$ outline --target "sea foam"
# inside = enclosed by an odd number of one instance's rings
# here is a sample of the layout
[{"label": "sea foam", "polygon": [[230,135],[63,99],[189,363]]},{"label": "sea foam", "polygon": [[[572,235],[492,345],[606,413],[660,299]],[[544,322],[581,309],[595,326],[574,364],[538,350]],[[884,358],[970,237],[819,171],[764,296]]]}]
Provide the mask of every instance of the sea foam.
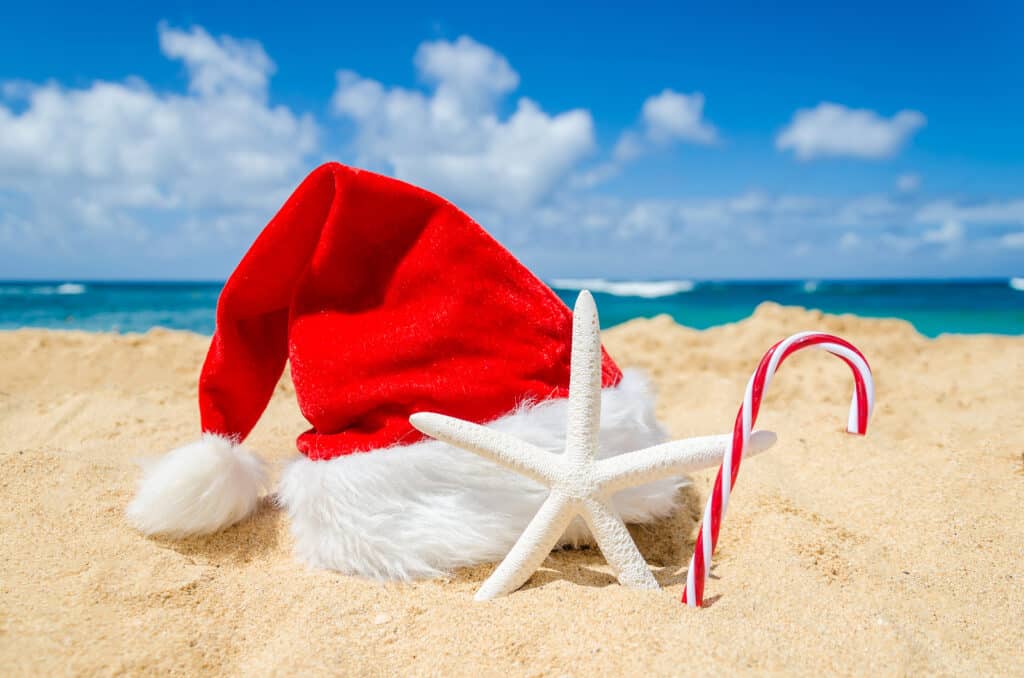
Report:
[{"label": "sea foam", "polygon": [[62,295],[76,295],[85,293],[86,289],[85,285],[74,283],[64,283],[56,287],[56,293]]},{"label": "sea foam", "polygon": [[76,283],[64,283],[59,285],[38,285],[30,287],[17,285],[13,286],[0,286],[0,295],[39,295],[43,296],[54,295],[79,295],[85,293],[87,289],[85,285]]},{"label": "sea foam", "polygon": [[551,281],[552,286],[557,289],[570,290],[581,290],[586,289],[592,292],[603,293],[618,296],[629,296],[649,299],[670,296],[677,294],[691,292],[696,286],[694,282],[687,280],[648,281],[610,281],[598,278],[579,279],[571,278],[558,278]]}]

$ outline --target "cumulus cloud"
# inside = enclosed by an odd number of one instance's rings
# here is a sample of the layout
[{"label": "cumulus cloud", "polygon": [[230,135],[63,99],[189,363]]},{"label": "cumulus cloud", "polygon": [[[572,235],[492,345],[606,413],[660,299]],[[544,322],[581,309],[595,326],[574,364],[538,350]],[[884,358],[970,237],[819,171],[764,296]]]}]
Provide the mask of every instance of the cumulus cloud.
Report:
[{"label": "cumulus cloud", "polygon": [[577,188],[591,188],[618,175],[626,164],[644,155],[677,143],[708,145],[716,143],[719,139],[717,128],[704,118],[705,96],[701,93],[683,94],[670,89],[665,89],[660,93],[647,98],[643,104],[638,122],[635,127],[622,133],[614,148],[610,159],[575,175],[572,183]]},{"label": "cumulus cloud", "polygon": [[[119,82],[97,81],[83,88],[68,88],[54,82],[9,84],[4,89],[8,104],[21,104],[16,108],[0,104],[0,191],[18,196],[16,218],[7,215],[22,242],[37,238],[72,248],[78,237],[143,240],[161,229],[173,230],[202,210],[259,213],[278,204],[305,168],[316,145],[318,130],[313,118],[268,103],[267,86],[275,66],[259,44],[225,37],[215,38],[199,27],[181,31],[162,24],[159,28],[159,47],[166,57],[184,63],[189,87],[186,94],[156,92],[138,78]],[[261,225],[258,217],[247,232],[249,238]]]},{"label": "cumulus cloud", "polygon": [[797,110],[788,126],[780,132],[776,139],[776,146],[780,151],[792,150],[800,159],[810,159],[825,156],[841,156],[872,159],[889,157],[895,154],[915,132],[925,125],[926,117],[916,110],[901,110],[889,119],[869,109],[852,109],[842,105],[828,102],[823,102],[814,108]]},{"label": "cumulus cloud", "polygon": [[1024,225],[1024,200],[991,201],[966,203],[959,203],[949,200],[934,201],[923,205],[915,212],[914,220],[920,223],[937,223],[951,220],[976,224],[1003,224]]},{"label": "cumulus cloud", "polygon": [[[797,195],[773,195],[759,190],[718,197],[632,200],[587,193],[560,197],[541,214],[532,213],[524,220],[513,222],[498,215],[489,216],[487,223],[501,232],[527,222],[529,230],[517,229],[519,240],[512,242],[518,254],[541,270],[557,271],[558,275],[606,275],[650,277],[776,277],[798,266],[802,273],[810,266],[820,268],[807,275],[852,275],[863,266],[860,253],[840,249],[838,242],[846,229],[855,234],[844,238],[848,247],[859,243],[872,257],[873,265],[887,265],[885,250],[879,239],[889,226],[886,218],[875,216],[868,210],[851,209],[846,200]],[[610,261],[615,263],[615,270],[602,270]],[[643,256],[614,256],[625,251]],[[553,237],[559,246],[551,248]]]},{"label": "cumulus cloud", "polygon": [[700,93],[682,94],[666,88],[659,94],[650,97],[643,102],[638,129],[624,131],[613,150],[613,162],[620,164],[634,159],[655,149],[665,147],[677,142],[710,145],[718,140],[717,129],[703,118],[704,95]]},{"label": "cumulus cloud", "polygon": [[413,61],[423,81],[436,84],[436,100],[456,103],[465,110],[482,113],[493,110],[496,101],[519,86],[519,77],[502,55],[467,36],[462,36],[452,42],[441,40],[420,44]]},{"label": "cumulus cloud", "polygon": [[[516,239],[510,241],[516,251],[539,266],[566,275],[610,275],[594,263],[616,260],[618,276],[758,277],[793,274],[822,277],[878,275],[896,277],[908,274],[907,256],[914,255],[913,274],[948,276],[953,265],[972,275],[991,275],[1007,270],[1024,244],[1024,233],[1010,221],[970,222],[944,218],[937,221],[919,221],[918,216],[926,206],[912,197],[881,194],[838,196],[779,194],[755,190],[717,197],[631,200],[590,193],[561,196],[540,212],[531,212],[525,220],[507,220],[499,214],[488,216],[485,222],[502,233],[515,229]],[[971,204],[948,202],[942,211],[980,216],[1014,216],[1007,203]],[[642,252],[640,259],[609,257],[609,252]],[[560,246],[551,249],[553,237]]]},{"label": "cumulus cloud", "polygon": [[925,231],[921,237],[922,242],[927,243],[952,245],[963,240],[964,236],[964,228],[958,221],[950,219],[944,222],[940,227]]},{"label": "cumulus cloud", "polygon": [[647,137],[657,143],[666,143],[677,141],[705,144],[714,143],[717,139],[717,131],[715,127],[704,120],[703,112],[705,99],[702,93],[682,94],[666,88],[661,93],[646,100],[642,108],[642,117]]},{"label": "cumulus cloud", "polygon": [[[467,37],[422,43],[413,60],[421,87],[401,89],[349,71],[339,71],[330,110],[345,121],[352,155],[319,148],[320,126],[313,117],[270,102],[269,87],[275,65],[259,43],[161,25],[158,32],[161,53],[181,66],[184,85],[179,92],[158,91],[136,78],[71,87],[56,83],[0,82],[0,270],[9,275],[46,275],[214,277],[224,275],[297,181],[322,158],[340,157],[429,187],[457,201],[543,275],[744,277],[775,276],[797,270],[809,276],[863,275],[868,257],[873,275],[898,275],[905,272],[905,253],[917,252],[936,269],[915,268],[915,274],[947,274],[953,255],[965,262],[1018,266],[1024,242],[1024,200],[926,200],[916,192],[917,175],[903,175],[892,192],[849,196],[799,195],[752,190],[710,197],[630,199],[571,188],[598,184],[639,156],[681,144],[715,145],[720,134],[704,115],[704,96],[665,90],[643,102],[635,122],[609,152],[607,162],[580,176],[580,165],[595,146],[593,122],[585,109],[550,114],[529,98],[510,100],[520,85],[519,75],[500,53]],[[859,154],[906,141],[880,141],[862,129],[896,124],[900,118],[842,109],[860,121],[843,128],[860,139]],[[805,140],[787,147],[808,157],[837,152],[835,146]]]},{"label": "cumulus cloud", "polygon": [[529,98],[520,98],[512,114],[503,119],[498,110],[502,101],[519,86],[519,77],[502,55],[464,35],[453,42],[441,40],[421,44],[413,61],[420,79],[431,89],[427,92],[390,86],[346,70],[337,73],[337,87],[332,100],[332,111],[355,122],[354,147],[362,164],[379,167],[403,179],[426,186],[461,204],[519,211],[532,206],[550,194],[595,144],[593,122],[589,111],[578,109],[551,115]]},{"label": "cumulus cloud", "polygon": [[971,232],[971,238],[992,245],[1001,250],[1015,250],[1024,246],[1024,231],[1015,230],[1024,225],[1024,200],[1020,199],[961,202],[950,200],[941,200],[928,202],[916,208],[910,218],[913,222],[926,225],[942,225],[926,232],[927,242],[946,242],[940,239],[947,235],[954,243],[967,237],[968,227]]},{"label": "cumulus cloud", "polygon": [[[853,275],[868,254],[873,266],[882,264],[890,248],[905,253],[932,243],[952,243],[961,236],[966,245],[966,231],[958,224],[914,224],[915,203],[883,194],[831,197],[750,190],[726,196],[630,200],[592,193],[561,195],[550,204],[529,212],[525,217],[510,219],[498,213],[480,215],[484,222],[520,251],[538,245],[549,249],[553,238],[558,241],[557,256],[564,256],[568,251],[600,258],[601,253],[643,250],[643,261],[657,267],[663,258],[658,274],[671,274],[674,259],[690,276],[703,269],[710,276],[754,274],[743,269],[755,258],[766,274],[779,275],[792,257],[820,254],[822,266],[845,264]],[[828,278],[828,269],[815,274]],[[899,274],[899,267],[890,269],[891,275]]]},{"label": "cumulus cloud", "polygon": [[783,247],[799,241],[820,240],[821,232],[839,228],[845,225],[868,226],[879,221],[851,207],[849,202],[797,195],[773,195],[759,191],[748,191],[731,196],[696,198],[628,200],[600,195],[576,195],[563,198],[544,208],[542,217],[529,219],[536,229],[525,236],[540,239],[544,231],[557,232],[560,241],[576,246],[599,245],[616,249],[629,244],[643,243],[658,249],[689,248],[704,252],[710,250],[723,252],[767,242]]},{"label": "cumulus cloud", "polygon": [[230,94],[238,94],[265,99],[269,79],[276,67],[258,42],[238,40],[226,35],[216,40],[200,27],[194,27],[189,31],[171,29],[166,23],[161,23],[159,30],[159,42],[162,53],[169,58],[180,60],[185,64],[189,74],[189,90],[201,96],[212,97]]}]

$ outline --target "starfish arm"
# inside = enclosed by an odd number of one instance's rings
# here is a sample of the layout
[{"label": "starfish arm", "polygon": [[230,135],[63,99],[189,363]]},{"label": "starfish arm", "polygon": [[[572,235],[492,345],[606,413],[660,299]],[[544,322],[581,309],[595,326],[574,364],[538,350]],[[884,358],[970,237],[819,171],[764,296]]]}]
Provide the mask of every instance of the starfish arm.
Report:
[{"label": "starfish arm", "polygon": [[568,405],[568,417],[566,443],[566,455],[571,460],[592,459],[597,449],[600,424],[602,354],[597,309],[590,291],[582,290],[579,295],[574,308]]},{"label": "starfish arm", "polygon": [[[732,442],[732,435],[718,435],[672,441],[642,450],[616,456],[599,461],[597,468],[597,482],[601,490],[607,494],[667,477],[675,476],[719,465]],[[776,442],[775,433],[764,431],[757,431],[752,434],[747,448],[744,454],[745,458],[764,452]]]},{"label": "starfish arm", "polygon": [[613,569],[619,581],[623,586],[642,589],[658,589],[658,585],[646,562],[621,519],[609,505],[603,501],[593,498],[584,501],[583,516],[603,555]]},{"label": "starfish arm", "polygon": [[512,549],[474,596],[477,601],[488,600],[508,594],[522,586],[545,560],[576,514],[575,506],[560,493],[552,493],[542,505]]},{"label": "starfish arm", "polygon": [[558,467],[558,457],[513,436],[474,423],[435,413],[421,412],[410,416],[409,420],[412,426],[430,437],[477,454],[520,473],[545,485],[550,485]]}]

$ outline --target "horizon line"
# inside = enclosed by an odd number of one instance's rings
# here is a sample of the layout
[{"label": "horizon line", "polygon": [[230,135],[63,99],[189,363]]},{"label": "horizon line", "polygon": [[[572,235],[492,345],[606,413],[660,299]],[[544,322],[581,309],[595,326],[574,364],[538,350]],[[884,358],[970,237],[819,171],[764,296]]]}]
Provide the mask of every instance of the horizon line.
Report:
[{"label": "horizon line", "polygon": [[[814,276],[783,278],[703,278],[696,277],[626,278],[609,278],[601,276],[556,276],[549,278],[537,276],[544,283],[554,287],[551,283],[557,280],[585,281],[590,280],[617,283],[643,283],[690,282],[695,284],[706,283],[804,283],[809,282],[828,283],[832,282],[853,283],[964,283],[1009,282],[1024,277],[1023,272],[1021,276],[986,276],[936,277],[876,277],[839,277],[833,278]],[[0,278],[0,285],[51,284],[215,284],[221,285],[226,284],[227,279],[150,278],[104,278],[70,277],[55,278],[30,278],[8,279]]]}]

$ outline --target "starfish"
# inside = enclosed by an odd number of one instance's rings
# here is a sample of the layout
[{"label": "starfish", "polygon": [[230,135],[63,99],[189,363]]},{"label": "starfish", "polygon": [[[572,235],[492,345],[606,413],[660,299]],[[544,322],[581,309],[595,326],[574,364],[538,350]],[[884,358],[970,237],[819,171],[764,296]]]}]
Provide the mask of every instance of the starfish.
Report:
[{"label": "starfish", "polygon": [[[624,524],[610,503],[611,495],[623,489],[717,465],[731,442],[731,436],[710,436],[678,440],[604,459],[596,459],[600,421],[602,356],[597,310],[592,295],[584,289],[578,296],[574,310],[566,440],[564,454],[553,454],[520,439],[477,424],[428,411],[411,415],[410,424],[428,436],[479,455],[518,472],[550,488],[549,495],[504,560],[478,590],[475,600],[487,600],[511,593],[523,585],[540,566],[575,517],[581,515],[622,586],[654,590],[659,586]],[[753,434],[747,456],[767,450],[776,440],[770,431]]]}]

